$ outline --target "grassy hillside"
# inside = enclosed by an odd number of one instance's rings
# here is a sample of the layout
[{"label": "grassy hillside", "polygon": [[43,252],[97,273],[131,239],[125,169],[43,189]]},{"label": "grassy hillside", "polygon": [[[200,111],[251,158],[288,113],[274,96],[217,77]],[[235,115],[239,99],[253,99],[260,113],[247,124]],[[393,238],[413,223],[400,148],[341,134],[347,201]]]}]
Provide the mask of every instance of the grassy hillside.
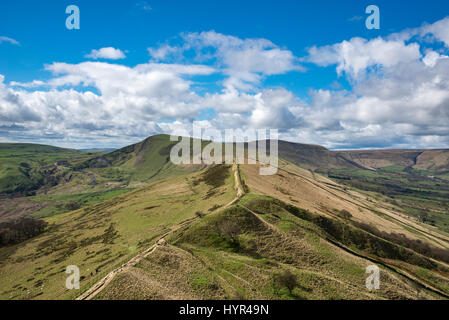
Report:
[{"label": "grassy hillside", "polygon": [[380,197],[400,208],[406,214],[422,222],[436,227],[449,234],[449,150],[370,150],[348,151],[330,151],[321,147],[279,142],[279,154],[283,158],[302,167],[327,176],[332,179],[351,188],[364,192],[371,196]]},{"label": "grassy hillside", "polygon": [[56,171],[55,164],[59,162],[64,163],[69,160],[74,163],[83,161],[90,156],[74,150],[42,145],[26,144],[0,144],[0,195],[4,194],[33,192],[45,185],[52,185],[57,182],[52,177]]},{"label": "grassy hillside", "polygon": [[365,150],[343,151],[332,151],[320,146],[279,141],[279,156],[304,168],[323,172],[334,169],[365,170],[376,170],[381,168],[394,167],[408,167],[417,170],[421,170],[431,172],[435,174],[445,174],[449,173],[449,150]]},{"label": "grassy hillside", "polygon": [[51,225],[44,234],[20,244],[0,248],[0,299],[48,299],[75,298],[81,292],[66,290],[65,285],[65,268],[69,265],[77,265],[81,269],[82,279],[81,283],[82,291],[86,290],[112,269],[127,261],[153,244],[157,238],[170,231],[186,224],[201,215],[210,213],[227,204],[234,198],[233,178],[228,167],[223,167],[224,173],[220,181],[210,180],[207,169],[202,172],[152,183],[148,186],[78,210],[44,219]]},{"label": "grassy hillside", "polygon": [[343,156],[336,152],[331,151],[321,146],[302,144],[294,143],[283,141],[279,141],[278,144],[279,152],[279,156],[287,160],[304,168],[313,170],[322,169],[365,169],[362,165],[352,161],[348,158]]},{"label": "grassy hillside", "polygon": [[139,143],[109,153],[97,152],[84,152],[47,146],[19,144],[0,144],[0,194],[5,196],[12,195],[14,199],[6,198],[0,205],[0,222],[26,216],[31,214],[36,217],[45,217],[70,211],[105,200],[111,197],[145,185],[155,180],[182,175],[199,170],[205,166],[175,166],[169,161],[170,148],[177,142],[171,142],[168,135],[160,135],[151,137]]},{"label": "grassy hillside", "polygon": [[[134,265],[122,271],[97,295],[95,299],[326,299],[437,299],[443,296],[425,288],[419,281],[415,281],[386,266],[382,268],[382,288],[378,291],[368,291],[365,287],[365,267],[373,262],[356,254],[350,249],[342,249],[348,247],[361,248],[362,239],[368,237],[371,247],[365,247],[361,251],[388,255],[391,249],[393,254],[407,250],[352,227],[347,223],[324,218],[272,198],[255,195],[247,195],[236,205],[205,217],[184,230],[177,232],[166,238],[169,243],[157,247],[152,253]],[[430,275],[439,279],[436,269],[429,260],[415,253],[402,256],[406,263],[421,261],[420,273]],[[281,278],[286,274],[294,275],[296,282],[291,290]],[[449,289],[447,279],[435,280],[446,293]],[[336,246],[328,238],[344,244]],[[344,235],[335,231],[344,229]]]},{"label": "grassy hillside", "polygon": [[[449,179],[442,169],[446,164],[445,150],[398,152],[333,152],[321,147],[279,142],[280,159],[278,173],[272,176],[259,176],[260,165],[227,166],[173,165],[168,157],[174,143],[164,134],[109,153],[83,152],[44,146],[4,145],[0,163],[9,182],[22,175],[37,186],[16,193],[14,197],[4,197],[0,203],[0,222],[30,215],[49,223],[43,234],[19,243],[0,247],[0,299],[71,299],[78,298],[111,299],[442,299],[449,297],[449,246],[448,211]],[[365,287],[365,268],[372,263],[381,267],[381,291],[368,291]],[[65,267],[76,264],[81,270],[81,290],[70,291],[65,288]]]}]

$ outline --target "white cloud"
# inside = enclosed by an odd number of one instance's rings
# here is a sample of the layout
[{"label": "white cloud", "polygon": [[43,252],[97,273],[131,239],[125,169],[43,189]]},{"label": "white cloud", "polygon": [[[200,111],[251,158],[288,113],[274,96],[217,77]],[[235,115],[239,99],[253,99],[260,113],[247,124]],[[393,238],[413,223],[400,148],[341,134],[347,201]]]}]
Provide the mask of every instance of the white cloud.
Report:
[{"label": "white cloud", "polygon": [[172,56],[177,54],[181,54],[182,52],[179,47],[173,46],[167,44],[163,44],[165,45],[162,45],[157,48],[148,48],[148,51],[151,57],[157,61],[160,60],[164,60]]},{"label": "white cloud", "polygon": [[409,41],[416,37],[422,40],[429,42],[433,42],[437,41],[445,44],[446,48],[449,48],[449,17],[445,18],[430,24],[425,22],[421,27],[413,28],[406,29],[396,33],[391,34],[388,39],[403,41]]},{"label": "white cloud", "polygon": [[[135,142],[149,135],[162,132],[157,122],[173,119],[189,121],[197,116],[202,107],[200,103],[200,97],[191,90],[189,81],[182,78],[182,75],[210,74],[214,69],[203,66],[171,66],[154,64],[140,65],[132,68],[121,65],[97,62],[86,62],[78,64],[55,63],[45,67],[55,75],[47,82],[12,83],[12,85],[30,88],[36,85],[50,86],[50,90],[43,91],[37,90],[27,91],[6,86],[2,75],[0,85],[0,132],[3,137],[11,135],[17,140],[22,135],[26,138],[33,136],[50,143],[51,139],[66,140],[84,140],[86,144],[104,141],[103,144],[116,140],[115,144]],[[18,127],[20,134],[11,128],[6,134],[1,130],[1,126]],[[87,88],[81,91],[72,88],[83,86]],[[95,88],[99,93],[91,92],[90,87]]]},{"label": "white cloud", "polygon": [[349,41],[345,41],[332,45],[321,47],[313,47],[309,49],[309,55],[305,60],[321,66],[337,65],[337,72],[340,74],[344,72],[354,78],[364,74],[368,68],[376,66],[385,67],[391,67],[400,63],[407,63],[421,58],[420,47],[417,43],[407,44],[399,40],[385,40],[379,37],[371,40],[367,40],[362,38],[353,38]]},{"label": "white cloud", "polygon": [[438,53],[432,50],[429,50],[426,54],[424,58],[422,59],[424,64],[429,67],[434,67],[440,59],[445,59],[449,58],[449,57],[445,55],[441,55]]},{"label": "white cloud", "polygon": [[98,50],[92,50],[90,54],[88,54],[84,57],[88,58],[95,59],[104,59],[115,60],[122,59],[126,58],[125,54],[119,49],[116,49],[112,47],[106,47]]},{"label": "white cloud", "polygon": [[13,81],[10,82],[10,86],[20,87],[27,88],[35,88],[45,86],[46,84],[45,82],[38,80],[33,80],[32,82],[26,83],[19,82]]},{"label": "white cloud", "polygon": [[179,60],[184,58],[183,54],[188,51],[193,51],[196,60],[214,62],[222,71],[228,77],[224,84],[229,89],[235,88],[245,90],[253,89],[255,85],[259,84],[263,76],[267,76],[280,74],[284,74],[290,71],[304,71],[303,67],[299,65],[298,60],[291,51],[280,48],[267,39],[241,39],[237,37],[221,34],[214,31],[206,31],[208,32],[182,34],[182,43],[179,45],[164,44],[156,48],[149,48],[148,50],[152,58],[161,61],[169,59]]},{"label": "white cloud", "polygon": [[3,42],[7,42],[15,45],[19,45],[20,43],[16,40],[15,39],[4,36],[0,36],[0,45]]},{"label": "white cloud", "polygon": [[419,29],[418,29],[421,36],[424,36],[430,34],[437,39],[437,40],[445,43],[446,47],[449,47],[449,17],[446,18],[438,21],[432,24],[426,24]]},{"label": "white cloud", "polygon": [[[151,62],[129,67],[122,64],[90,61],[77,64],[58,62],[45,66],[53,74],[48,81],[35,80],[29,83],[10,82],[8,86],[0,75],[0,135],[2,139],[34,141],[50,143],[54,141],[71,146],[84,143],[84,146],[133,143],[151,134],[187,129],[192,121],[204,116],[202,112],[213,110],[207,120],[201,121],[205,127],[228,128],[279,128],[283,139],[324,145],[332,148],[397,147],[412,147],[416,148],[447,147],[449,142],[449,60],[442,49],[424,50],[418,42],[390,37],[369,40],[358,38],[332,45],[310,49],[307,60],[321,66],[335,65],[339,74],[348,76],[352,88],[348,90],[336,85],[333,90],[313,89],[304,101],[284,88],[263,88],[263,77],[302,69],[292,52],[277,46],[265,39],[244,39],[212,32],[183,34],[183,42],[177,46],[167,44],[155,49],[149,49],[153,58]],[[217,85],[217,78],[204,80],[195,76],[218,75],[225,80]]]}]

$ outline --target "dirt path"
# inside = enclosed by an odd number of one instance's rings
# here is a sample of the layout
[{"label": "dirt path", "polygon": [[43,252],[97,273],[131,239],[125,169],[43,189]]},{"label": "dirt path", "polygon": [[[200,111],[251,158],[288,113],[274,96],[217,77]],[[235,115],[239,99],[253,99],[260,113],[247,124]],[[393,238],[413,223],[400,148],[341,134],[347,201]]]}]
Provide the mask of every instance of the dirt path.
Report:
[{"label": "dirt path", "polygon": [[236,193],[236,198],[232,200],[229,204],[228,204],[223,208],[227,208],[233,205],[238,202],[240,198],[244,195],[244,192],[241,185],[238,169],[238,165],[234,163],[232,167],[233,172],[234,176]]},{"label": "dirt path", "polygon": [[166,245],[165,237],[166,237],[184,227],[189,225],[198,218],[194,218],[181,223],[170,231],[161,236],[155,244],[133,258],[121,266],[114,270],[109,273],[84,293],[75,300],[91,300],[103,290],[112,280],[117,274],[130,268],[134,266],[154,252],[158,247]]},{"label": "dirt path", "polygon": [[91,300],[107,286],[117,274],[135,265],[140,261],[156,250],[159,245],[159,240],[158,243],[152,246],[148,249],[142,253],[136,256],[132,259],[120,267],[112,271],[103,278],[87,291],[75,300]]},{"label": "dirt path", "polygon": [[[166,237],[184,227],[189,225],[193,222],[199,218],[193,218],[182,223],[175,228],[161,236],[155,244],[133,258],[116,269],[115,269],[109,273],[84,293],[75,300],[90,300],[94,298],[110,283],[117,274],[130,268],[134,266],[154,252],[160,246],[166,245],[165,237]],[[224,207],[226,208],[231,206],[235,204],[244,194],[240,181],[238,172],[238,168],[237,164],[233,164],[232,169],[234,174],[235,182],[236,194],[236,198]]]}]

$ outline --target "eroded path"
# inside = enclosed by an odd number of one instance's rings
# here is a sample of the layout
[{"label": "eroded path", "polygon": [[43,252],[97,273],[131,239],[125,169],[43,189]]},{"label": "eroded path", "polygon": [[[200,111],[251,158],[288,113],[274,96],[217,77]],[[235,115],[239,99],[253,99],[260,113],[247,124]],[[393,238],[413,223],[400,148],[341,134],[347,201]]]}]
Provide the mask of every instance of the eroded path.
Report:
[{"label": "eroded path", "polygon": [[243,189],[241,185],[239,173],[238,169],[238,165],[234,163],[232,167],[233,172],[234,176],[235,185],[236,193],[236,198],[231,201],[230,203],[225,206],[225,208],[227,208],[233,205],[238,202],[241,197],[243,197],[244,193]]},{"label": "eroded path", "polygon": [[[84,293],[75,300],[92,300],[112,281],[115,276],[121,272],[133,267],[138,263],[153,253],[160,246],[166,245],[165,238],[180,229],[189,225],[199,218],[193,218],[180,224],[170,231],[161,236],[156,243],[121,266],[114,270],[109,273]],[[241,186],[237,163],[236,165],[235,163],[232,167],[234,176],[236,192],[236,198],[224,207],[226,208],[231,206],[238,202],[240,198],[245,194]]]}]

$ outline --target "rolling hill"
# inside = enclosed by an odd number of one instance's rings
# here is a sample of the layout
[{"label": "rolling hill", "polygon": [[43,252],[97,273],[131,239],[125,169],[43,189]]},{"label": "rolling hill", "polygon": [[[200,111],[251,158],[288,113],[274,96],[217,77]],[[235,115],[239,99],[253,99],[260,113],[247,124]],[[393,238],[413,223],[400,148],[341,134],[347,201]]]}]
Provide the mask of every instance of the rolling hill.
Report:
[{"label": "rolling hill", "polygon": [[[377,151],[333,151],[317,146],[279,142],[279,172],[272,176],[259,176],[260,164],[175,166],[168,159],[171,146],[168,136],[160,135],[110,153],[84,153],[68,150],[50,149],[48,153],[31,151],[34,169],[43,170],[38,165],[43,157],[43,168],[55,167],[56,184],[38,188],[35,196],[4,198],[0,211],[11,219],[30,214],[49,223],[44,232],[25,241],[0,247],[0,299],[393,299],[449,299],[449,208],[445,191],[449,183],[444,170],[446,164],[446,150],[412,151],[385,150]],[[372,291],[365,288],[365,268],[373,263],[381,268],[381,289]],[[76,264],[81,270],[81,290],[68,290],[65,286],[65,267]],[[7,211],[14,206],[23,206],[23,211]],[[284,281],[295,278],[293,289]],[[26,206],[31,203],[42,205],[42,208]]]},{"label": "rolling hill", "polygon": [[294,143],[283,141],[279,141],[279,156],[304,168],[319,171],[325,171],[333,169],[346,169],[355,170],[359,169],[366,170],[375,170],[383,168],[396,166],[401,167],[408,167],[417,170],[424,170],[438,174],[449,174],[449,149],[437,150],[366,150],[344,151],[332,151],[320,146]]}]

